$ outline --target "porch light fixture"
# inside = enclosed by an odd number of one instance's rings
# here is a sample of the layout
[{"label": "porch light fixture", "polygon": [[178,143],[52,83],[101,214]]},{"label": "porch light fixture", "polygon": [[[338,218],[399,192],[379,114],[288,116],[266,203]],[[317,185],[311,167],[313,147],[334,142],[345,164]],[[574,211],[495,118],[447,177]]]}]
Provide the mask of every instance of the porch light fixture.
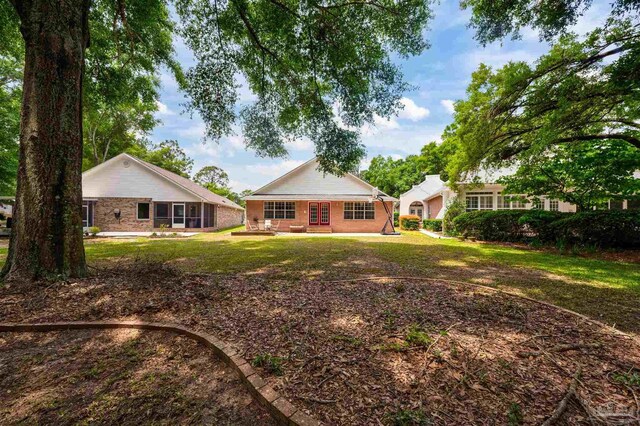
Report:
[{"label": "porch light fixture", "polygon": [[114,216],[119,222],[121,216],[121,212],[120,209],[117,208],[113,210]]}]

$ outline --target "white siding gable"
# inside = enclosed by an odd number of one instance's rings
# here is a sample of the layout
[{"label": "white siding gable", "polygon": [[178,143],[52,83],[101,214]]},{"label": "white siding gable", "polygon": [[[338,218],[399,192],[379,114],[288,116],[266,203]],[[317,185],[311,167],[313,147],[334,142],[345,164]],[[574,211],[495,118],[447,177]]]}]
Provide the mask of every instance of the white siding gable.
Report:
[{"label": "white siding gable", "polygon": [[83,192],[83,198],[117,197],[128,198],[149,198],[159,201],[200,201],[199,197],[184,189],[125,156],[117,156],[108,162],[98,166],[84,173],[82,178]]},{"label": "white siding gable", "polygon": [[306,163],[288,174],[258,190],[253,194],[258,195],[318,195],[322,194],[331,195],[361,195],[370,196],[373,187],[353,176],[348,174],[341,176],[337,176],[330,174],[325,174],[317,169],[318,165],[316,160]]}]

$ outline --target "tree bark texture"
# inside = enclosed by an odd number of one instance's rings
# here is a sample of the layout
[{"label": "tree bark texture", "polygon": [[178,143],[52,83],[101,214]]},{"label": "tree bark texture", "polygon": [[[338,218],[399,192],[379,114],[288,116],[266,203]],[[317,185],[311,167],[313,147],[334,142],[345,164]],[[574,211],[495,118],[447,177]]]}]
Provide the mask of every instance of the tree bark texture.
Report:
[{"label": "tree bark texture", "polygon": [[85,53],[89,40],[88,24],[89,0],[11,0],[20,18],[21,30],[25,43],[25,63],[20,135],[20,151],[16,199],[13,226],[7,261],[1,274],[8,279],[36,279],[44,277],[79,277],[85,275],[86,269],[82,230],[82,86]]}]

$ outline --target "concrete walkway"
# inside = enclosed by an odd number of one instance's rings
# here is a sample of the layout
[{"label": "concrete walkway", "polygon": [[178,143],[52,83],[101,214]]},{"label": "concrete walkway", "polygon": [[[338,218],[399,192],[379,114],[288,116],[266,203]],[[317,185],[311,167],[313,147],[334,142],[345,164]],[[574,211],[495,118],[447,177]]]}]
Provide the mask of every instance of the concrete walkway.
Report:
[{"label": "concrete walkway", "polygon": [[433,232],[428,230],[422,229],[419,230],[419,231],[424,234],[430,237],[438,239],[452,239],[453,237],[444,236],[444,235]]},{"label": "concrete walkway", "polygon": [[373,237],[394,238],[398,238],[403,236],[401,235],[383,235],[379,233],[277,233],[276,236],[291,237]]},{"label": "concrete walkway", "polygon": [[[151,236],[154,232],[101,232],[96,235],[99,237],[124,238],[128,238],[147,237]],[[195,232],[176,232],[181,237],[188,237],[193,236],[199,234]],[[173,233],[173,231],[168,232],[164,233],[168,235]],[[156,235],[159,235],[159,232],[156,232]]]}]

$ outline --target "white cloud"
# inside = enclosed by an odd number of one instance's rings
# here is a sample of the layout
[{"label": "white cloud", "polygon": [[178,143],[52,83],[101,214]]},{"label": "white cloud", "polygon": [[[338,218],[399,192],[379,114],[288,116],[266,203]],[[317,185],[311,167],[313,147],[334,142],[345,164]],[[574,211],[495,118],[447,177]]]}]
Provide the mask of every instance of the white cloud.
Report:
[{"label": "white cloud", "polygon": [[484,48],[480,48],[470,51],[465,54],[459,55],[453,59],[453,63],[460,64],[464,64],[469,72],[475,71],[481,63],[489,66],[495,69],[500,68],[510,62],[516,62],[523,61],[529,63],[533,63],[545,50],[539,48],[537,52],[533,49],[521,49],[509,50],[497,44],[493,44]]},{"label": "white cloud", "polygon": [[248,104],[253,103],[258,100],[258,98],[255,93],[253,93],[249,86],[249,84],[243,74],[237,73],[235,76],[235,82],[239,87],[237,88],[238,100],[240,104]]},{"label": "white cloud", "polygon": [[401,119],[407,119],[415,122],[423,119],[429,116],[430,112],[427,108],[421,107],[416,104],[413,100],[409,98],[403,97],[400,102],[403,104],[404,108],[399,112],[398,117]]},{"label": "white cloud", "polygon": [[455,112],[454,101],[449,99],[444,99],[440,101],[440,103],[445,109],[449,114],[453,114]]},{"label": "white cloud", "polygon": [[229,185],[233,191],[240,193],[241,192],[248,189],[253,189],[256,187],[237,180],[232,179],[229,181]]},{"label": "white cloud", "polygon": [[245,145],[244,140],[241,136],[237,135],[233,135],[225,138],[229,145],[230,149],[237,150],[241,150],[245,148]]},{"label": "white cloud", "polygon": [[220,157],[221,152],[218,144],[211,142],[207,142],[205,143],[197,143],[185,148],[184,149],[185,153],[199,162],[203,161],[207,158],[216,158]]},{"label": "white cloud", "polygon": [[190,127],[185,127],[177,129],[176,133],[180,136],[186,138],[204,138],[206,131],[206,127],[204,123],[200,122]]},{"label": "white cloud", "polygon": [[441,124],[427,127],[425,126],[409,126],[378,133],[374,135],[363,135],[362,142],[369,148],[374,148],[375,151],[385,155],[400,154],[403,156],[419,153],[422,146],[431,141],[439,141],[441,137],[442,131],[446,125],[446,122]]},{"label": "white cloud", "polygon": [[299,139],[295,139],[285,142],[285,146],[288,150],[297,151],[311,151],[314,149],[314,145],[312,141],[307,138],[301,138]]},{"label": "white cloud", "polygon": [[172,110],[165,104],[159,101],[155,101],[158,109],[158,114],[166,116],[171,115],[175,115],[175,112]]}]

